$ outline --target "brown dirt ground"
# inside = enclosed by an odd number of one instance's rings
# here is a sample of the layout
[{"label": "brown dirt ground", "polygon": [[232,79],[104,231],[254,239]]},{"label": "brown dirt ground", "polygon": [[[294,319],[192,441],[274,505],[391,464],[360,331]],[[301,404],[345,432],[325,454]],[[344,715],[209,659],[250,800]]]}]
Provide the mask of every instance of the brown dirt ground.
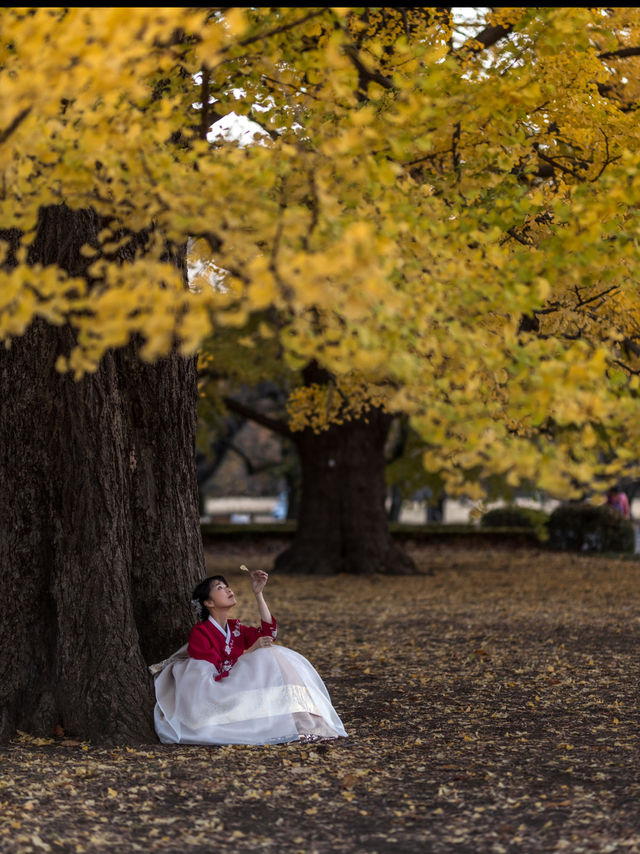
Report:
[{"label": "brown dirt ground", "polygon": [[[277,852],[281,854],[457,852],[640,852],[639,686],[640,564],[633,560],[552,554],[541,551],[475,551],[432,547],[412,551],[424,574],[407,577],[270,577],[267,598],[281,625],[280,642],[306,655],[321,673],[350,738],[314,745],[197,748],[154,745],[108,748],[78,742],[70,735],[42,740],[21,736],[0,751],[0,852],[16,852]],[[238,617],[255,622],[246,576],[238,571],[239,563],[268,569],[278,544],[252,551],[237,546],[209,552],[210,568],[226,573],[241,601]]]}]

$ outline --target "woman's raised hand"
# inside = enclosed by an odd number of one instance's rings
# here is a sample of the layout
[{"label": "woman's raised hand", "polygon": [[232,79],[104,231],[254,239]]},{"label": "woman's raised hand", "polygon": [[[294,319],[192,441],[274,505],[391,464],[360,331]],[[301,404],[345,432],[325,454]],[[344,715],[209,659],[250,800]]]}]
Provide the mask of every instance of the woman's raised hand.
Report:
[{"label": "woman's raised hand", "polygon": [[252,570],[250,574],[251,583],[254,594],[257,595],[263,591],[268,579],[268,574],[261,570]]},{"label": "woman's raised hand", "polygon": [[260,637],[255,641],[253,645],[246,650],[244,654],[248,653],[258,650],[256,649],[271,647],[273,644],[273,638],[268,636],[263,636],[265,637]]}]

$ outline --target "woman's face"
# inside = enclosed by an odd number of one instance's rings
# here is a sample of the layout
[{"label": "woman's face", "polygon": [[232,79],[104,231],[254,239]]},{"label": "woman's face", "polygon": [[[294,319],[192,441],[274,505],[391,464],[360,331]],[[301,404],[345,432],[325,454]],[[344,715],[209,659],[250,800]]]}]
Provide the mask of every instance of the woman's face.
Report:
[{"label": "woman's face", "polygon": [[208,599],[204,601],[207,607],[218,609],[225,608],[230,608],[236,604],[235,596],[230,587],[221,581],[213,581],[211,585]]}]

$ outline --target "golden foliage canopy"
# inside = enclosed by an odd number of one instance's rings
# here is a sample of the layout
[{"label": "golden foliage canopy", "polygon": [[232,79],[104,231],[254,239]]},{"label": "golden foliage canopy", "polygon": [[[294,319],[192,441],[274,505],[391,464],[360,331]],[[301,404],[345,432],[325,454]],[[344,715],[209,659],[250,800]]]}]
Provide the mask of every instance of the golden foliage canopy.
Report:
[{"label": "golden foliage canopy", "polygon": [[[336,389],[361,405],[367,401],[408,413],[430,447],[424,463],[445,471],[449,488],[470,491],[479,471],[497,472],[514,485],[526,479],[565,495],[598,474],[609,478],[635,463],[640,445],[636,402],[640,347],[639,257],[640,137],[637,119],[640,10],[633,8],[498,8],[469,38],[461,39],[447,10],[431,8],[5,8],[0,11],[0,228],[20,230],[21,245],[0,271],[0,335],[8,344],[37,317],[75,327],[77,345],[58,365],[79,375],[95,369],[103,353],[140,333],[146,359],[156,359],[174,346],[193,353],[208,338],[221,342],[220,366],[267,368],[273,357],[293,371],[315,359],[336,377]],[[92,260],[88,280],[71,278],[57,267],[33,268],[27,252],[43,207],[61,204],[96,210],[105,224],[96,244],[82,249]],[[292,400],[293,423],[322,423],[319,410],[330,413],[329,392],[316,389]],[[257,132],[242,144],[209,134],[212,123],[231,113],[248,118]],[[165,257],[166,246],[191,240],[194,273],[189,286]],[[131,233],[149,232],[144,252],[124,263],[118,251]],[[211,260],[220,274],[212,287]]]}]

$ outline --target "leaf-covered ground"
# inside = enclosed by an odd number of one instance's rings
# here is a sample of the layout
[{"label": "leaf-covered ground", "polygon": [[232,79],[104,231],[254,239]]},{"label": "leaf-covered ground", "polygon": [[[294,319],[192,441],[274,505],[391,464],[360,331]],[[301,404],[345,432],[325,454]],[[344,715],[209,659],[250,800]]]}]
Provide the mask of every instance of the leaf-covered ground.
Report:
[{"label": "leaf-covered ground", "polygon": [[[323,677],[351,737],[313,746],[187,748],[156,745],[109,749],[76,742],[69,733],[46,744],[23,736],[0,751],[0,852],[116,851],[201,852],[387,852],[615,852],[640,852],[640,652],[640,562],[520,551],[425,550],[413,553],[421,567],[435,574],[395,578],[299,578],[271,575],[268,600],[281,625],[281,642],[308,656]],[[210,554],[210,568],[226,572],[241,601],[238,616],[253,621],[252,597],[238,564],[269,568],[272,554],[244,551]]]}]

